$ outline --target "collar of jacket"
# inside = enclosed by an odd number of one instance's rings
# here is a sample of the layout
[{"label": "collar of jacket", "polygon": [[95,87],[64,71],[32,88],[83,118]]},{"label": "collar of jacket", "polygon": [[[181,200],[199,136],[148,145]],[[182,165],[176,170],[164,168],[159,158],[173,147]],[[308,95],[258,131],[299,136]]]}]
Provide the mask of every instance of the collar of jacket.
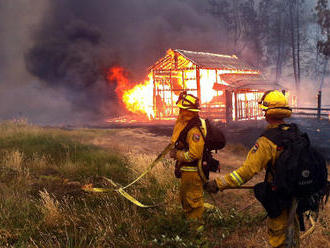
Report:
[{"label": "collar of jacket", "polygon": [[285,122],[281,122],[281,123],[272,124],[268,124],[266,128],[266,129],[277,128],[279,125],[284,124],[285,124]]}]

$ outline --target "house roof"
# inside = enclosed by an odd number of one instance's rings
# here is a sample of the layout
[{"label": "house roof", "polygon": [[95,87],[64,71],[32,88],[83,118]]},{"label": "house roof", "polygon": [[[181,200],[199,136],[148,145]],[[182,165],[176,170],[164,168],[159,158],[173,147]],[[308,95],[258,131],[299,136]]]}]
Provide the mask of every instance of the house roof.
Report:
[{"label": "house roof", "polygon": [[222,69],[245,70],[252,70],[256,71],[258,69],[248,64],[242,60],[237,58],[235,55],[226,55],[210,53],[202,52],[197,52],[178,49],[175,49],[174,52],[176,52],[180,54],[184,57],[189,60],[193,63],[201,68],[214,69]]},{"label": "house roof", "polygon": [[285,89],[284,87],[277,83],[266,79],[260,74],[231,74],[227,73],[229,74],[223,74],[220,76],[222,80],[229,84],[231,88],[240,89],[251,89],[264,90]]}]

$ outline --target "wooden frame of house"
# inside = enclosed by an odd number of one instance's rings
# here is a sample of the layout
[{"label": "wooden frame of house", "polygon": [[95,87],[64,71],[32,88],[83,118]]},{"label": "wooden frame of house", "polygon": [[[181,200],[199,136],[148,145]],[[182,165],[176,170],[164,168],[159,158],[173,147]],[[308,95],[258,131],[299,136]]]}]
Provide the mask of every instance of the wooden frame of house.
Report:
[{"label": "wooden frame of house", "polygon": [[223,122],[229,122],[233,120],[240,120],[259,119],[263,117],[263,113],[258,106],[258,100],[266,90],[275,89],[281,89],[281,85],[267,81],[256,68],[239,59],[234,55],[227,55],[181,50],[177,49],[175,50],[169,49],[166,55],[149,68],[152,73],[153,89],[153,106],[155,114],[155,119],[172,119],[176,117],[178,113],[178,109],[175,104],[180,92],[185,91],[196,96],[200,99],[201,112],[201,116],[219,120]]}]

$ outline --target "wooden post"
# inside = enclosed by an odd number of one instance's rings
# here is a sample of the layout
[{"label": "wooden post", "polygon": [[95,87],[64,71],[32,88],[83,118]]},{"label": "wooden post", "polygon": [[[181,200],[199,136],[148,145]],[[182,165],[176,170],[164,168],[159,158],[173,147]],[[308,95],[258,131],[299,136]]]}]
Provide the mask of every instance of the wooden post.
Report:
[{"label": "wooden post", "polygon": [[216,80],[216,85],[218,83],[217,70],[216,68],[215,70],[215,74]]},{"label": "wooden post", "polygon": [[224,90],[225,98],[225,106],[226,104],[225,110],[226,108],[225,115],[226,123],[228,123],[233,120],[232,113],[233,109],[232,102],[232,92],[228,90]]},{"label": "wooden post", "polygon": [[175,53],[174,60],[174,68],[177,72],[178,68],[178,57],[177,53]]},{"label": "wooden post", "polygon": [[201,96],[200,81],[200,71],[199,67],[196,67],[196,75],[197,91],[197,97],[199,98],[200,104],[201,102]]},{"label": "wooden post", "polygon": [[163,101],[165,101],[165,84],[163,79],[162,82],[162,91],[163,95],[162,93],[163,97]]},{"label": "wooden post", "polygon": [[321,92],[322,94],[321,89],[319,92],[318,90],[317,101],[317,109],[318,107],[317,112],[317,117],[320,121],[321,117]]},{"label": "wooden post", "polygon": [[156,89],[155,76],[155,72],[153,69],[152,71],[153,87],[153,108],[155,115],[156,119],[157,118],[157,114],[158,110],[157,112],[156,99]]},{"label": "wooden post", "polygon": [[238,115],[237,111],[238,113],[237,104],[237,93],[238,92],[234,91],[234,95],[235,103],[234,108],[235,106],[235,121],[237,121]]},{"label": "wooden post", "polygon": [[[172,71],[170,68],[170,82],[171,98],[171,114],[173,117],[174,113],[174,108],[173,104],[174,106],[173,97],[173,90],[172,75]],[[164,102],[166,102],[165,100],[164,98]]]}]

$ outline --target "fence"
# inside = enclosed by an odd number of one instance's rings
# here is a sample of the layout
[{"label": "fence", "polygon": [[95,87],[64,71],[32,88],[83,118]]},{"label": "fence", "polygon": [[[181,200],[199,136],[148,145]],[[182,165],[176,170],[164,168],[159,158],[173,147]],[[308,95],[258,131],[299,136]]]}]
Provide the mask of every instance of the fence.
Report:
[{"label": "fence", "polygon": [[328,118],[330,121],[330,108],[322,108],[321,105],[321,97],[322,93],[323,92],[319,91],[317,97],[317,107],[294,107],[293,109],[292,107],[294,116],[299,116],[310,117],[319,119],[324,118]]},{"label": "fence", "polygon": [[307,117],[320,119],[323,118],[329,118],[330,120],[330,108],[316,108],[300,107],[302,108],[295,107],[297,108],[292,108],[293,110],[293,115],[296,116],[302,116]]}]

